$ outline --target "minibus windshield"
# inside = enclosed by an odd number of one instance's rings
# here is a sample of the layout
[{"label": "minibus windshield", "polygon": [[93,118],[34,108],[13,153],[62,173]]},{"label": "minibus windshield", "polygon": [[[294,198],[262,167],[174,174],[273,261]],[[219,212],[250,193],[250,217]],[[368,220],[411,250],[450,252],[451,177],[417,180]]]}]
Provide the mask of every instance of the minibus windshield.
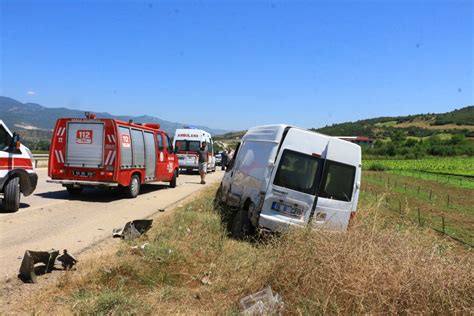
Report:
[{"label": "minibus windshield", "polygon": [[287,188],[293,190],[309,194],[314,194],[317,186],[316,176],[320,161],[320,158],[286,149],[283,153],[275,178],[274,183],[275,185]]}]

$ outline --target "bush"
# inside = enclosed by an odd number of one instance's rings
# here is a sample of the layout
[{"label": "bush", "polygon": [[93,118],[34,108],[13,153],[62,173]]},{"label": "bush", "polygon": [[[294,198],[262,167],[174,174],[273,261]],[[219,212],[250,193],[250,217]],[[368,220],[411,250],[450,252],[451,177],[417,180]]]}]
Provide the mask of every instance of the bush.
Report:
[{"label": "bush", "polygon": [[389,167],[385,165],[378,163],[372,163],[368,166],[367,170],[372,171],[384,171],[389,170]]}]

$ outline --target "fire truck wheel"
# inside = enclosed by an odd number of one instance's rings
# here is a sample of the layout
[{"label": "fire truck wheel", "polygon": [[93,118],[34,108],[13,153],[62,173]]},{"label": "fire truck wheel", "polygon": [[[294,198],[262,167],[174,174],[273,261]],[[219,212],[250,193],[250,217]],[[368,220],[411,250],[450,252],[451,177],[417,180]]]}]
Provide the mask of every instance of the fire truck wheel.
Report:
[{"label": "fire truck wheel", "polygon": [[77,188],[69,186],[67,187],[66,188],[67,192],[71,195],[80,195],[83,189],[82,187]]},{"label": "fire truck wheel", "polygon": [[179,173],[175,170],[172,178],[169,184],[170,188],[175,188],[177,184],[177,173]]},{"label": "fire truck wheel", "polygon": [[128,198],[135,198],[138,196],[140,189],[140,180],[139,176],[135,174],[131,177],[130,184],[129,186],[125,188],[125,193]]},{"label": "fire truck wheel", "polygon": [[242,239],[250,235],[251,233],[252,226],[250,221],[248,217],[248,212],[246,211],[247,210],[239,209],[235,215],[235,216],[232,223],[231,232],[232,236],[237,239]]},{"label": "fire truck wheel", "polygon": [[4,190],[3,209],[6,211],[11,212],[15,212],[19,209],[20,203],[20,188],[19,179],[20,178],[17,177],[10,179],[6,185],[5,186]]}]

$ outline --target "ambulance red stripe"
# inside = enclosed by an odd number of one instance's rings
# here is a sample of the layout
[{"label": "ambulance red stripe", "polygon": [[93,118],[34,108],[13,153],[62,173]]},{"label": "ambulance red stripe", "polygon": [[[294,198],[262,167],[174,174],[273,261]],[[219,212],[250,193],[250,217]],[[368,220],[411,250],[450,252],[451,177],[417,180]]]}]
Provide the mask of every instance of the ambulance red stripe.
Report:
[{"label": "ambulance red stripe", "polygon": [[9,170],[15,168],[21,168],[29,170],[32,170],[33,168],[32,164],[31,159],[27,158],[0,158],[0,169],[5,170]]}]

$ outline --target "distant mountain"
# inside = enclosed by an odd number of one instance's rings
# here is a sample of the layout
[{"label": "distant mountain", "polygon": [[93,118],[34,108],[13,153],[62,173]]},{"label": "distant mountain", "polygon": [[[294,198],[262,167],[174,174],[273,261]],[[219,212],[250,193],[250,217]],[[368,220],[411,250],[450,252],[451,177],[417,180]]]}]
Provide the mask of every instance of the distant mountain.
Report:
[{"label": "distant mountain", "polygon": [[[34,103],[23,103],[11,98],[0,96],[0,117],[12,130],[19,131],[25,135],[43,135],[46,139],[54,127],[56,120],[61,117],[84,117],[84,111],[64,108],[50,108]],[[156,117],[144,115],[142,116],[119,116],[108,113],[98,113],[90,109],[90,111],[96,113],[98,118],[112,118],[127,121],[131,119],[137,123],[159,123],[162,129],[169,133],[170,135],[174,135],[175,130],[184,126],[191,126],[205,130],[214,135],[218,135],[230,132],[226,130],[216,129],[203,126],[197,126],[193,124],[185,124],[163,120]]]}]

